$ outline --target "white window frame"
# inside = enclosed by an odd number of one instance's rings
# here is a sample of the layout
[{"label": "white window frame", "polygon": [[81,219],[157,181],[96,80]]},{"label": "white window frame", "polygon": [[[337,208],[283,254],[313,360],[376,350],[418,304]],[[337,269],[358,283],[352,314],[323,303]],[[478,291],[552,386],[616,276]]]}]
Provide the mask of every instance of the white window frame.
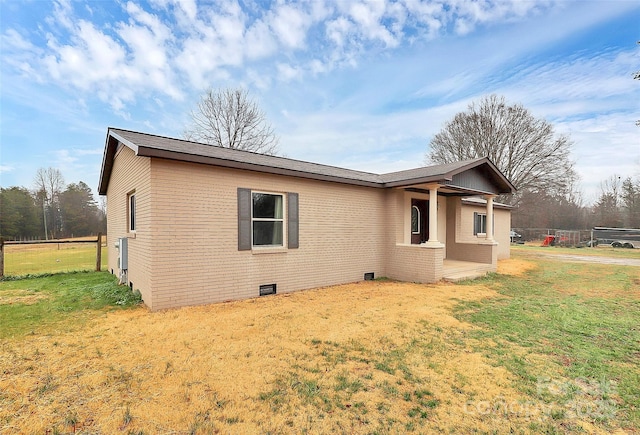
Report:
[{"label": "white window frame", "polygon": [[[411,234],[415,235],[416,234],[420,234],[421,232],[421,222],[420,209],[415,205],[413,205],[411,209]],[[417,214],[417,222],[416,220],[417,226],[417,230],[414,230],[413,225],[413,215],[414,209]]]},{"label": "white window frame", "polygon": [[[251,243],[252,249],[284,249],[287,245],[286,230],[287,232],[286,219],[286,212],[287,208],[286,199],[286,194],[279,192],[260,191],[252,190],[251,193]],[[282,218],[260,218],[254,217],[254,213],[253,202],[254,194],[270,195],[281,197]],[[254,222],[282,222],[282,244],[260,245],[256,245],[254,242]]]},{"label": "white window frame", "polygon": [[[474,214],[474,234],[478,236],[486,236],[486,227],[487,217],[486,213],[481,213],[477,212],[475,213]],[[480,216],[480,224],[478,227],[476,219]]]},{"label": "white window frame", "polygon": [[135,190],[127,193],[127,231],[130,233],[135,233],[137,226],[137,219],[136,194]]}]

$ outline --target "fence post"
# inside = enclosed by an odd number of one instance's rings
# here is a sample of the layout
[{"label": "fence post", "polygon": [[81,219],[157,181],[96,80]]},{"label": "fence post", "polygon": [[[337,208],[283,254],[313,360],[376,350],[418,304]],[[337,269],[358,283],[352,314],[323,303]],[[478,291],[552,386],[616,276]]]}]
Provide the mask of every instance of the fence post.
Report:
[{"label": "fence post", "polygon": [[3,277],[4,275],[4,239],[2,238],[0,238],[0,277]]},{"label": "fence post", "polygon": [[98,233],[97,239],[96,250],[97,248],[96,255],[96,271],[101,271],[101,257],[102,237],[102,233]]}]

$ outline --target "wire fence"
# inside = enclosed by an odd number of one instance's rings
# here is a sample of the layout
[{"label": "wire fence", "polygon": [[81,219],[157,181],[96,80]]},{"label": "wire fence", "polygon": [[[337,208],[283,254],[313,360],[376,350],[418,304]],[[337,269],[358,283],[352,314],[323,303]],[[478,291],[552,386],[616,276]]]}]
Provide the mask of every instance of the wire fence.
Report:
[{"label": "wire fence", "polygon": [[513,228],[514,231],[520,235],[522,241],[533,242],[540,241],[541,244],[546,240],[553,239],[555,244],[562,246],[570,246],[587,245],[591,239],[592,235],[592,230],[564,230],[549,228]]},{"label": "wire fence", "polygon": [[590,230],[565,230],[546,228],[512,228],[512,241],[517,242],[539,242],[544,246],[554,246],[577,247],[604,245],[609,245],[613,247],[634,248],[640,248],[640,229],[596,227]]},{"label": "wire fence", "polygon": [[106,237],[100,234],[97,236],[71,239],[40,241],[0,241],[0,276],[19,276],[35,274],[93,270],[99,271],[107,267]]}]

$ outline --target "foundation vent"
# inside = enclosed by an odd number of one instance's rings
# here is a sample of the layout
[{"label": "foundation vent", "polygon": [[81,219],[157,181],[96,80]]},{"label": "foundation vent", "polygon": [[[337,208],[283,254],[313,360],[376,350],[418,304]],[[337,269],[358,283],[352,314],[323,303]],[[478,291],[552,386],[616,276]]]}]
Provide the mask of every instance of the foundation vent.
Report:
[{"label": "foundation vent", "polygon": [[260,296],[264,296],[274,294],[276,294],[276,284],[274,283],[275,284],[270,284],[260,285],[259,288],[259,292]]},{"label": "foundation vent", "polygon": [[374,280],[374,272],[364,273],[364,279],[365,281],[370,280]]}]

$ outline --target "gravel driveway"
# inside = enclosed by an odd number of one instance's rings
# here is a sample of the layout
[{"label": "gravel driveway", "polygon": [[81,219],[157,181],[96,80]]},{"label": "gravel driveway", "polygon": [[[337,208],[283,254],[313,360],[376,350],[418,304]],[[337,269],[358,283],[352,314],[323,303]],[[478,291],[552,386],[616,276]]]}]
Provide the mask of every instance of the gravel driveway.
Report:
[{"label": "gravel driveway", "polygon": [[615,258],[600,256],[574,255],[564,254],[558,254],[531,252],[529,255],[546,258],[551,258],[567,262],[580,262],[604,264],[631,266],[635,266],[640,267],[640,259],[622,258]]}]

